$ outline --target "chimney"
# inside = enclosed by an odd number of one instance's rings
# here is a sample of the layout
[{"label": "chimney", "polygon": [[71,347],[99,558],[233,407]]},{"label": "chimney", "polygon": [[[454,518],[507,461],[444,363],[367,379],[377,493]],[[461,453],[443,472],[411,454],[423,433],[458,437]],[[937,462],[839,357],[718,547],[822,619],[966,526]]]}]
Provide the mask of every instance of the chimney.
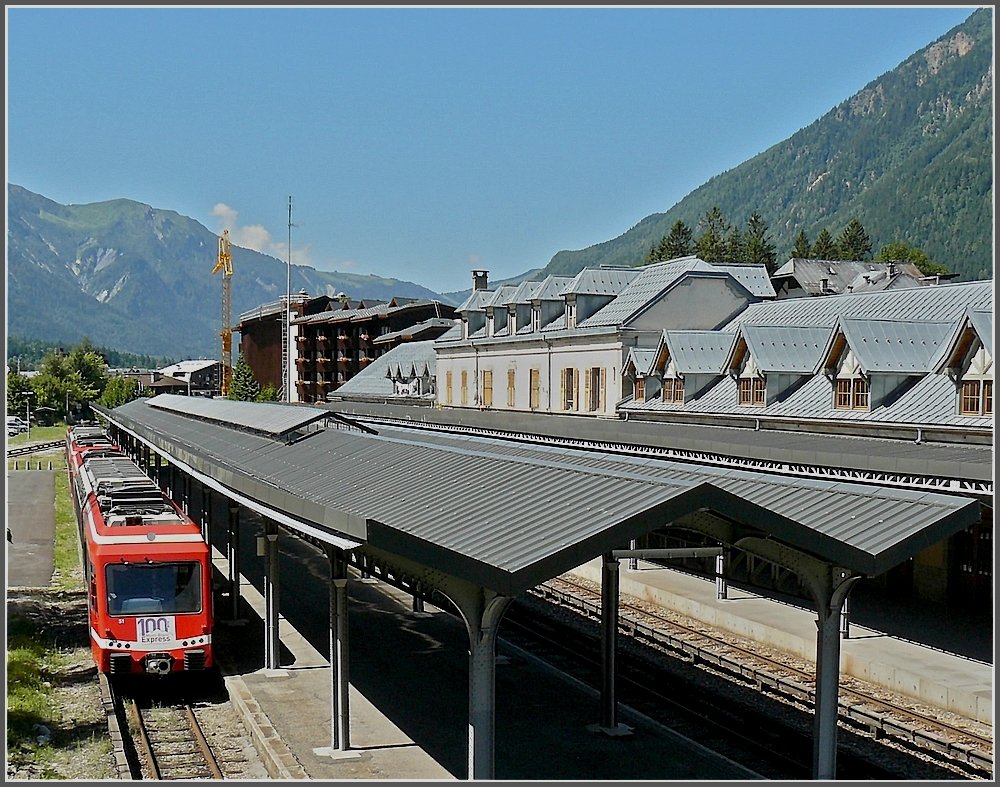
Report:
[{"label": "chimney", "polygon": [[896,267],[894,262],[890,261],[888,264],[888,277],[892,277],[896,275]]},{"label": "chimney", "polygon": [[820,283],[820,290],[824,293],[829,291],[829,279],[825,278],[821,278]]},{"label": "chimney", "polygon": [[488,270],[472,270],[473,282],[473,290],[475,291],[488,289]]}]

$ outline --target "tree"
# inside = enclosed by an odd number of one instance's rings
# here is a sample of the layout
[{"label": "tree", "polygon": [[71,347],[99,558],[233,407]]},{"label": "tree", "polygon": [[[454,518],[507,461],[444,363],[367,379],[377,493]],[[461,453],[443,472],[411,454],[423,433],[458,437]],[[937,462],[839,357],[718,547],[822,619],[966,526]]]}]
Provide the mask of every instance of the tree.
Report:
[{"label": "tree", "polygon": [[134,377],[114,376],[108,382],[99,400],[100,404],[111,409],[121,406],[139,397],[139,383]]},{"label": "tree", "polygon": [[709,210],[699,223],[702,231],[695,243],[695,249],[698,257],[708,262],[726,262],[726,239],[731,227],[719,208],[716,206]]},{"label": "tree", "polygon": [[834,260],[839,259],[837,246],[828,230],[824,227],[818,235],[812,247],[810,257],[814,259],[825,260]]},{"label": "tree", "polygon": [[926,276],[930,276],[950,273],[948,268],[931,260],[927,254],[921,249],[914,247],[903,241],[896,241],[883,246],[875,258],[876,261],[885,262],[909,262],[913,264]]},{"label": "tree", "polygon": [[768,234],[768,226],[759,213],[755,211],[750,217],[748,221],[744,245],[744,261],[748,263],[765,265],[768,274],[772,274],[776,269],[776,256],[775,247]]},{"label": "tree", "polygon": [[795,240],[791,255],[794,258],[809,258],[812,252],[811,246],[807,236],[804,230],[800,230]]},{"label": "tree", "polygon": [[745,240],[743,234],[737,226],[733,225],[730,228],[726,236],[724,244],[724,256],[723,261],[737,263],[745,262]]},{"label": "tree", "polygon": [[241,354],[234,368],[227,398],[231,400],[244,401],[257,401],[261,389],[248,362]]},{"label": "tree", "polygon": [[278,401],[278,388],[272,383],[268,383],[262,387],[260,392],[257,397],[257,402],[269,402]]},{"label": "tree", "polygon": [[29,377],[14,371],[8,371],[6,379],[6,412],[10,414],[19,415],[25,412],[25,403],[34,392]]},{"label": "tree", "polygon": [[694,250],[692,229],[679,219],[671,228],[669,235],[664,238],[660,259],[668,260],[691,255]]},{"label": "tree", "polygon": [[39,374],[31,381],[37,400],[32,404],[37,407],[52,407],[56,415],[66,418],[71,411],[88,410],[90,402],[98,398],[103,392],[108,380],[103,358],[94,350],[86,338],[66,356],[60,351],[52,351],[45,356],[40,365]]},{"label": "tree", "polygon": [[857,218],[850,221],[837,240],[837,246],[840,255],[838,259],[862,261],[871,259],[872,245],[871,239]]}]

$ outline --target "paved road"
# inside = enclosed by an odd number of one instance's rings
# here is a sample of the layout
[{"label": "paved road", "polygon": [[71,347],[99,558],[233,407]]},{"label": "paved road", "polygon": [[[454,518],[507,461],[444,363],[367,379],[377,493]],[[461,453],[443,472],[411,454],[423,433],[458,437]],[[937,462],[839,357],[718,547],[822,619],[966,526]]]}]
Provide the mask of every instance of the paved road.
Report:
[{"label": "paved road", "polygon": [[7,543],[6,556],[7,587],[46,587],[50,584],[54,568],[53,560],[54,542],[54,487],[55,471],[41,470],[21,470],[7,472],[7,524],[13,540]]}]

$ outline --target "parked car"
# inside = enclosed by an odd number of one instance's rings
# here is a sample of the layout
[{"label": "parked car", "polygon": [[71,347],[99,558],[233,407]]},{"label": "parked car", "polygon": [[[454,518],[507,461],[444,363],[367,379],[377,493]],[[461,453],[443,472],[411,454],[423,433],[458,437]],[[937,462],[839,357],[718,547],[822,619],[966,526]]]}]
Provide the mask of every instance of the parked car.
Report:
[{"label": "parked car", "polygon": [[24,420],[17,416],[13,416],[7,415],[6,420],[7,432],[8,436],[12,436],[27,430],[27,424]]}]

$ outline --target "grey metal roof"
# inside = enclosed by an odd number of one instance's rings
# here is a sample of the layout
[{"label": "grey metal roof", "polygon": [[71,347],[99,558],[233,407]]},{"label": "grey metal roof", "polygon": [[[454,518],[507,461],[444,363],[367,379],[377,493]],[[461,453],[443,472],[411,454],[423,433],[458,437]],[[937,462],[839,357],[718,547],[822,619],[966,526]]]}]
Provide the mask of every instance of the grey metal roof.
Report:
[{"label": "grey metal roof", "polygon": [[436,356],[433,340],[404,342],[376,359],[364,369],[329,394],[329,398],[337,398],[353,396],[395,396],[395,387],[391,379],[387,378],[387,370],[401,369],[403,374],[408,374],[411,366],[415,366],[418,376],[427,367],[431,375],[436,375]]},{"label": "grey metal roof", "polygon": [[487,301],[494,295],[494,291],[490,290],[473,290],[465,301],[456,308],[456,312],[483,310]]},{"label": "grey metal roof", "polygon": [[660,263],[635,269],[636,274],[610,303],[600,309],[590,317],[580,323],[581,326],[600,325],[622,325],[656,300],[685,273],[693,269],[704,269],[711,266],[695,257],[686,257],[673,261]]},{"label": "grey metal roof", "polygon": [[584,268],[560,291],[560,295],[574,294],[579,295],[617,295],[635,278],[641,273],[639,268],[620,269],[616,268]]},{"label": "grey metal roof", "polygon": [[[801,258],[792,258],[774,272],[773,279],[794,278],[807,293],[815,295],[831,291],[844,294],[853,285],[855,289],[886,288],[888,263],[881,262],[824,260]],[[898,275],[903,275],[914,280],[920,278],[921,274],[915,266],[909,263],[894,263]],[[829,289],[824,291],[821,284],[825,278]],[[873,281],[865,282],[865,276]]]},{"label": "grey metal roof", "polygon": [[458,341],[462,339],[463,330],[461,322],[456,322],[456,324],[439,337],[437,338],[436,342],[447,342]]},{"label": "grey metal roof", "polygon": [[505,306],[518,288],[513,285],[502,285],[493,293],[491,297],[484,301],[483,306],[484,308]]},{"label": "grey metal roof", "polygon": [[968,317],[970,322],[976,333],[992,357],[993,354],[993,317],[992,312],[983,310],[970,310]]},{"label": "grey metal roof", "polygon": [[813,298],[791,298],[752,304],[722,329],[733,332],[741,324],[816,326],[832,327],[840,316],[865,319],[875,315],[882,319],[951,321],[960,319],[967,308],[989,311],[993,309],[993,281],[968,282],[868,293],[835,295]]},{"label": "grey metal roof", "polygon": [[532,292],[530,296],[530,300],[547,301],[558,301],[562,300],[561,292],[563,288],[572,282],[573,278],[569,277],[550,275],[543,280]]},{"label": "grey metal roof", "polygon": [[449,318],[440,318],[436,317],[421,321],[400,330],[381,335],[372,340],[372,344],[386,344],[399,339],[411,339],[440,330],[448,330],[455,326],[456,320]]},{"label": "grey metal roof", "polygon": [[196,418],[230,424],[261,434],[281,436],[329,416],[327,410],[277,403],[257,403],[193,396],[161,394],[147,400],[150,407]]},{"label": "grey metal roof", "polygon": [[766,297],[773,298],[775,294],[765,267],[761,265],[733,265],[708,263],[695,256],[688,256],[665,262],[656,263],[637,269],[641,272],[610,302],[582,323],[582,327],[601,325],[623,325],[643,312],[686,276],[695,276],[701,274],[716,275],[729,274],[754,297]]},{"label": "grey metal roof", "polygon": [[530,280],[525,280],[518,285],[514,293],[508,300],[508,304],[530,304],[532,294],[538,287],[541,282]]},{"label": "grey metal roof", "polygon": [[[782,418],[823,421],[850,421],[872,423],[899,424],[928,427],[937,426],[984,429],[993,427],[993,417],[959,415],[957,405],[957,390],[955,384],[943,374],[931,374],[917,380],[894,401],[870,411],[839,409],[834,407],[833,384],[823,375],[815,375],[781,401],[764,406],[751,407],[738,405],[737,381],[728,376],[722,377],[698,398],[682,404],[664,403],[656,399],[644,403],[630,402],[622,406],[629,411],[673,412]],[[935,462],[924,462],[925,468],[936,467]]]},{"label": "grey metal roof", "polygon": [[817,366],[831,334],[831,328],[808,328],[789,326],[742,325],[741,333],[760,370],[766,372],[812,374]]},{"label": "grey metal roof", "polygon": [[978,519],[979,503],[967,498],[827,481],[777,477],[751,472],[464,436],[380,427],[378,435],[329,428],[290,444],[196,420],[136,400],[111,411],[107,417],[172,456],[233,489],[284,510],[312,526],[365,542],[366,546],[394,554],[507,595],[515,595],[687,513],[708,509],[737,524],[743,533],[776,539],[858,572],[876,575]]},{"label": "grey metal roof", "polygon": [[646,349],[633,347],[629,351],[626,361],[626,368],[630,363],[634,366],[637,374],[641,376],[648,376],[652,371],[652,367],[657,356],[657,351],[654,349]]},{"label": "grey metal roof", "polygon": [[924,322],[897,320],[867,319],[843,319],[838,325],[864,372],[898,372],[906,374],[919,374],[932,372],[933,362],[942,350],[948,337],[955,328],[951,322]]},{"label": "grey metal roof", "polygon": [[723,365],[733,346],[737,334],[718,331],[697,331],[665,330],[661,341],[666,344],[669,356],[679,374],[722,374]]},{"label": "grey metal roof", "polygon": [[765,266],[761,264],[733,264],[711,263],[713,269],[729,273],[754,296],[760,298],[774,298],[776,294]]}]

